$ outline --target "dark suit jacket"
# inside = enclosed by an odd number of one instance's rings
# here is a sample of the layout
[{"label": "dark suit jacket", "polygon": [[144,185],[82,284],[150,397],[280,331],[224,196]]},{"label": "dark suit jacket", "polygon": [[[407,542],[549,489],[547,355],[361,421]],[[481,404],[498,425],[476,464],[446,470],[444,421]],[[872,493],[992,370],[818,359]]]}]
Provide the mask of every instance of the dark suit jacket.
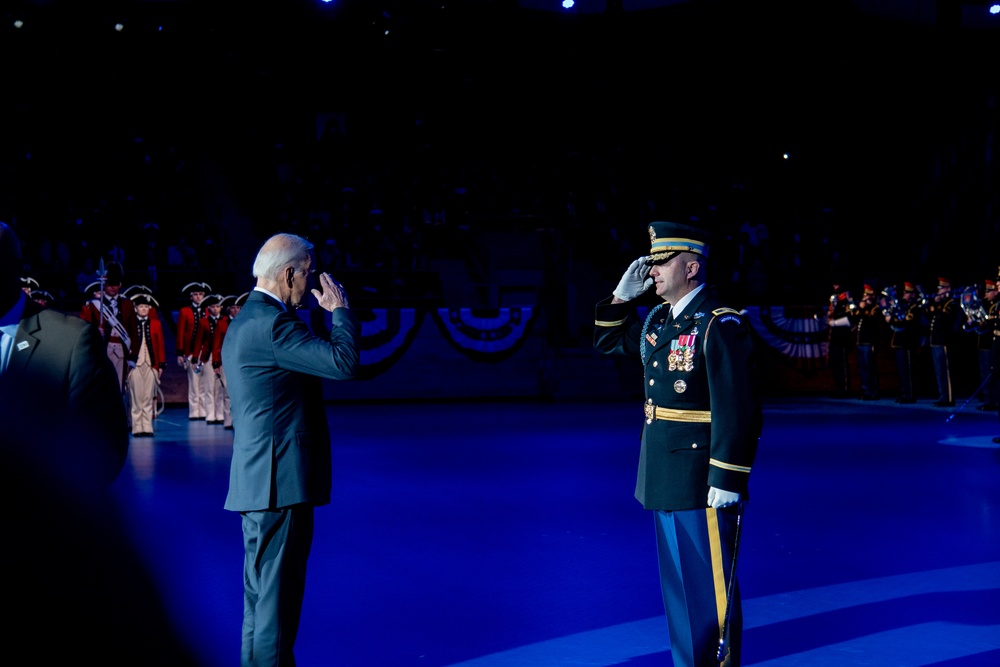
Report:
[{"label": "dark suit jacket", "polygon": [[234,431],[234,446],[226,508],[235,511],[253,511],[282,508],[301,503],[320,505],[330,502],[332,472],[329,428],[324,406],[322,378],[344,380],[353,378],[359,364],[360,324],[348,308],[333,310],[330,338],[326,339],[314,335],[295,312],[285,312],[282,303],[254,289],[240,312],[230,323],[222,348],[222,365],[226,368]]},{"label": "dark suit jacket", "polygon": [[0,405],[5,413],[0,434],[5,460],[16,459],[18,463],[58,483],[103,488],[110,484],[121,471],[127,456],[129,432],[125,410],[115,372],[96,327],[75,316],[44,308],[28,299],[19,325],[6,372],[0,375]]},{"label": "dark suit jacket", "polygon": [[[705,508],[709,486],[748,495],[748,482],[761,430],[761,408],[754,341],[748,324],[738,312],[726,307],[705,287],[673,322],[663,326],[669,312],[666,305],[640,321],[632,304],[611,304],[609,299],[596,306],[595,348],[603,353],[635,355],[643,360],[646,403],[666,409],[670,418],[645,421],[643,427],[635,497],[648,509],[676,510]],[[682,359],[671,368],[671,353],[683,355],[686,348],[691,350],[689,361]],[[640,358],[643,340],[645,353]]]}]

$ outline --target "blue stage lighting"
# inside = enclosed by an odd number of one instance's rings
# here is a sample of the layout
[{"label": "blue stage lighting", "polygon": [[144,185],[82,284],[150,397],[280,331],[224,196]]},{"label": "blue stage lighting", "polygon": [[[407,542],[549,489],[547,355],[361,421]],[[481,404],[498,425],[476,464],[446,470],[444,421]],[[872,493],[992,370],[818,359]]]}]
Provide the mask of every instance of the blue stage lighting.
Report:
[{"label": "blue stage lighting", "polygon": [[568,9],[572,8],[575,4],[574,0],[562,0],[561,4],[564,9]]},{"label": "blue stage lighting", "polygon": [[991,15],[996,15],[1000,14],[1000,4],[994,4],[989,7],[989,11]]}]

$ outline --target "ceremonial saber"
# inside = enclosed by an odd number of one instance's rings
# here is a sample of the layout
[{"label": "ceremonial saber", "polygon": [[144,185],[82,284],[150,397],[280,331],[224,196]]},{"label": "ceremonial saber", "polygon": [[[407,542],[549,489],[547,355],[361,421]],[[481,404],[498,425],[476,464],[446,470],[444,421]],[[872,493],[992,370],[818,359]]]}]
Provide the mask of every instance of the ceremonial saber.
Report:
[{"label": "ceremonial saber", "polygon": [[745,501],[740,501],[736,519],[736,524],[730,576],[727,587],[726,602],[726,608],[720,633],[719,643],[716,658],[720,664],[724,662],[727,656],[728,650],[726,639],[729,624],[736,571],[740,540],[742,519],[745,507]]}]

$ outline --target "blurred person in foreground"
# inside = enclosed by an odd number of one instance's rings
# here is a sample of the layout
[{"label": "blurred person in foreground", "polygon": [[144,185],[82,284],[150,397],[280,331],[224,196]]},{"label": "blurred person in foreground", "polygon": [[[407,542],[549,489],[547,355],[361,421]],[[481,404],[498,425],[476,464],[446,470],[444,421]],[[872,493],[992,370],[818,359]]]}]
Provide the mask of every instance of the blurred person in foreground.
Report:
[{"label": "blurred person in foreground", "polygon": [[[602,353],[632,356],[644,365],[644,419],[635,496],[645,509],[653,511],[662,593],[668,624],[673,664],[679,667],[739,666],[741,653],[742,611],[734,564],[738,548],[739,528],[762,424],[756,352],[751,328],[741,313],[726,306],[705,283],[710,241],[707,232],[692,226],[667,222],[650,223],[651,253],[632,262],[612,296],[596,305],[595,348]],[[640,319],[633,301],[652,288],[661,301]]]},{"label": "blurred person in foreground", "polygon": [[129,430],[117,376],[97,325],[35,303],[21,289],[16,271],[21,262],[21,244],[12,228],[0,222],[0,447],[0,500],[8,509],[4,531],[10,547],[0,550],[0,569],[12,575],[4,589],[5,604],[11,609],[0,631],[0,640],[19,649],[26,663],[74,664],[88,657],[102,665],[195,665],[199,663],[177,635],[159,599],[159,595],[123,525],[109,488],[123,470],[129,446]]},{"label": "blurred person in foreground", "polygon": [[[312,243],[292,234],[277,234],[262,244],[252,270],[258,283],[230,324],[221,351],[222,366],[227,369],[234,438],[229,490],[224,508],[241,513],[244,542],[244,609],[240,665],[294,666],[294,649],[305,588],[306,566],[313,538],[315,506],[330,503],[332,475],[330,434],[323,398],[323,378],[335,380],[353,379],[359,364],[360,322],[349,309],[346,293],[327,273],[318,274],[319,289],[313,287],[316,260]],[[308,293],[331,315],[330,336],[326,338],[315,336],[294,310],[306,307]]]}]

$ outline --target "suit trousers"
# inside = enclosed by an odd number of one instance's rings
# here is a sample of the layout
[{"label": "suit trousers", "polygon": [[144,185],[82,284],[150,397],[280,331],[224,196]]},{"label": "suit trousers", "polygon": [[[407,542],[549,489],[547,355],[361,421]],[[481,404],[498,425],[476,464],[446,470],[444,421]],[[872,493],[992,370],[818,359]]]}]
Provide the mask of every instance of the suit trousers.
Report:
[{"label": "suit trousers", "polygon": [[196,373],[197,362],[192,362],[189,357],[185,362],[185,366],[188,384],[188,397],[189,419],[201,419],[205,417],[203,379],[205,375],[203,370]]},{"label": "suit trousers", "polygon": [[293,648],[298,630],[305,587],[306,567],[314,532],[314,506],[302,504],[278,510],[241,512],[245,551],[244,574],[244,611],[241,648],[241,667],[295,667]]},{"label": "suit trousers", "polygon": [[671,656],[676,667],[740,667],[742,613],[738,582],[733,582],[729,621],[727,628],[728,657],[720,663],[716,657],[727,605],[727,585],[730,580],[736,530],[736,510],[707,508],[690,510],[654,512],[660,579],[670,638]]}]

